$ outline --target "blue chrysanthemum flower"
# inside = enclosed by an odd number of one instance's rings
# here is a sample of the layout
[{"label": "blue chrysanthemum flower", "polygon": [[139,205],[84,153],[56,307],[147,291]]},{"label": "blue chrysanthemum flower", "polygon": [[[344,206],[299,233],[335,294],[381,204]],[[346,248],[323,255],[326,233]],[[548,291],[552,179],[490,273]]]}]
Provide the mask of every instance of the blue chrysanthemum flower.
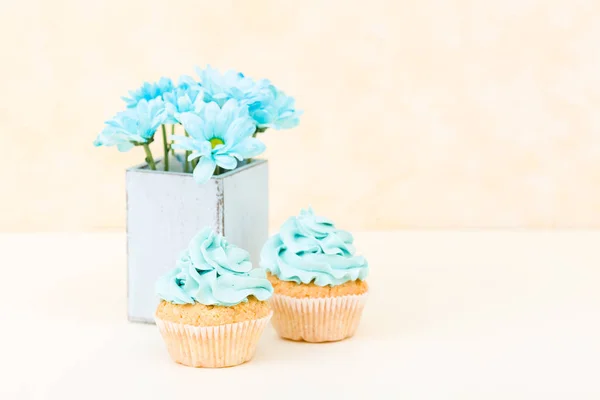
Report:
[{"label": "blue chrysanthemum flower", "polygon": [[257,95],[249,101],[248,107],[250,115],[255,121],[258,129],[263,130],[268,128],[281,129],[289,129],[299,125],[299,118],[303,111],[295,110],[295,101],[293,97],[288,96],[283,92],[270,84],[261,89]]},{"label": "blue chrysanthemum flower", "polygon": [[171,78],[162,77],[158,82],[154,83],[144,82],[142,86],[135,90],[129,91],[129,97],[121,97],[126,103],[128,108],[135,108],[140,100],[144,100],[149,101],[161,97],[164,93],[172,91],[174,88]]},{"label": "blue chrysanthemum flower", "polygon": [[159,97],[149,101],[143,99],[139,101],[135,107],[119,113],[111,120],[107,121],[105,127],[94,142],[94,146],[117,146],[119,151],[124,152],[129,150],[138,144],[148,143],[152,138],[158,128],[164,121],[166,117],[166,113],[163,101]]},{"label": "blue chrysanthemum flower", "polygon": [[163,93],[163,99],[165,102],[165,106],[167,113],[167,118],[165,123],[175,124],[180,123],[179,116],[184,113],[198,111],[204,101],[202,91],[202,87],[190,77],[186,76],[182,76],[177,87],[171,91]]},{"label": "blue chrysanthemum flower", "polygon": [[262,131],[268,128],[281,129],[293,128],[299,124],[299,118],[302,112],[295,109],[295,100],[271,84],[269,80],[263,79],[255,81],[239,72],[229,71],[222,74],[209,66],[205,69],[196,68],[203,90],[205,102],[213,101],[222,106],[228,99],[236,99],[240,104],[248,106],[251,117],[255,120],[257,128]]},{"label": "blue chrysanthemum flower", "polygon": [[204,98],[205,102],[215,102],[221,107],[228,99],[236,99],[239,103],[243,103],[257,95],[257,91],[269,81],[264,80],[256,82],[252,79],[239,72],[229,70],[222,74],[218,70],[214,69],[209,65],[204,69],[196,68],[204,94]]},{"label": "blue chrysanthemum flower", "polygon": [[230,99],[220,108],[218,104],[214,102],[206,103],[196,112],[185,113],[180,116],[183,126],[190,137],[174,136],[174,148],[191,151],[188,161],[200,158],[193,172],[195,180],[199,183],[206,183],[213,174],[217,165],[228,170],[236,168],[238,161],[257,156],[265,150],[265,145],[259,140],[252,137],[256,127],[254,121],[249,116],[247,107],[239,104],[236,100]]}]

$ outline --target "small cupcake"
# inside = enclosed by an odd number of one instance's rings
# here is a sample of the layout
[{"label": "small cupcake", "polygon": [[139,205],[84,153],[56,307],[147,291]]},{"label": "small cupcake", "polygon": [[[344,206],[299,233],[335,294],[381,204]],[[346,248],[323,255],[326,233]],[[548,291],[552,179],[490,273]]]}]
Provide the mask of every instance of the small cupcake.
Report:
[{"label": "small cupcake", "polygon": [[301,210],[300,216],[289,218],[282,226],[279,233],[269,239],[265,244],[261,253],[261,266],[268,271],[267,276],[274,288],[274,293],[270,301],[274,311],[273,324],[279,335],[286,339],[316,342],[338,341],[352,336],[357,329],[367,296],[368,286],[364,280],[368,273],[368,264],[364,257],[355,255],[352,236],[349,232],[336,229],[333,223],[328,219],[314,215],[313,209]]},{"label": "small cupcake", "polygon": [[263,269],[253,269],[247,252],[229,243],[221,236],[206,228],[194,237],[178,261],[176,267],[157,281],[156,288],[157,295],[162,299],[155,314],[156,323],[167,346],[169,354],[175,362],[192,367],[226,367],[238,365],[250,360],[255,353],[257,343],[272,314],[268,301],[274,290]]}]

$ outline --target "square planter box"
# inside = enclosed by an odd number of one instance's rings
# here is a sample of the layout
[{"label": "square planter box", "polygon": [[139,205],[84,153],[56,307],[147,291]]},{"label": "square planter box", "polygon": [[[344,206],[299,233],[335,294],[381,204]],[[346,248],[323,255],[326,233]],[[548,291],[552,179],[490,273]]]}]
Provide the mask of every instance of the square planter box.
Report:
[{"label": "square planter box", "polygon": [[200,185],[195,182],[191,174],[174,171],[161,171],[162,163],[157,163],[157,170],[151,170],[145,164],[130,168],[126,173],[127,211],[128,306],[128,316],[130,321],[154,323],[154,314],[159,301],[155,294],[155,281],[174,266],[181,252],[186,249],[191,238],[206,225],[224,236],[232,243],[250,252],[253,265],[258,266],[260,251],[268,236],[268,165],[266,160],[254,160],[236,169],[214,177],[207,183]]}]

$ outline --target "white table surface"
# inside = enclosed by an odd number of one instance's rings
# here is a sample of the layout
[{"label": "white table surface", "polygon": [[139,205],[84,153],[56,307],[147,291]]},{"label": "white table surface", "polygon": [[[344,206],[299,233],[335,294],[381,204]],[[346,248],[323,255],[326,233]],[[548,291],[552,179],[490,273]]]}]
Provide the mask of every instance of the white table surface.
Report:
[{"label": "white table surface", "polygon": [[126,319],[126,267],[124,234],[0,234],[0,257],[2,287],[0,345],[0,399],[313,399],[327,398],[436,399],[600,399],[600,232],[493,232],[488,231],[356,233],[356,245],[371,263],[371,294],[357,335],[350,340],[329,344],[296,343],[278,339],[270,325],[261,340],[254,360],[236,368],[215,370],[186,368],[171,362],[155,326],[130,323]]}]

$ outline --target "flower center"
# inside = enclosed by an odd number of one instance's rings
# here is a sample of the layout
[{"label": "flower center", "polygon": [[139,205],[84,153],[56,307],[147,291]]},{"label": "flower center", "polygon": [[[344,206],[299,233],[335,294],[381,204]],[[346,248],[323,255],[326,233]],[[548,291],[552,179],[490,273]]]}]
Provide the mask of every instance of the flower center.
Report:
[{"label": "flower center", "polygon": [[213,150],[217,145],[224,144],[224,141],[222,139],[218,138],[214,138],[210,139],[210,141],[211,145]]}]

